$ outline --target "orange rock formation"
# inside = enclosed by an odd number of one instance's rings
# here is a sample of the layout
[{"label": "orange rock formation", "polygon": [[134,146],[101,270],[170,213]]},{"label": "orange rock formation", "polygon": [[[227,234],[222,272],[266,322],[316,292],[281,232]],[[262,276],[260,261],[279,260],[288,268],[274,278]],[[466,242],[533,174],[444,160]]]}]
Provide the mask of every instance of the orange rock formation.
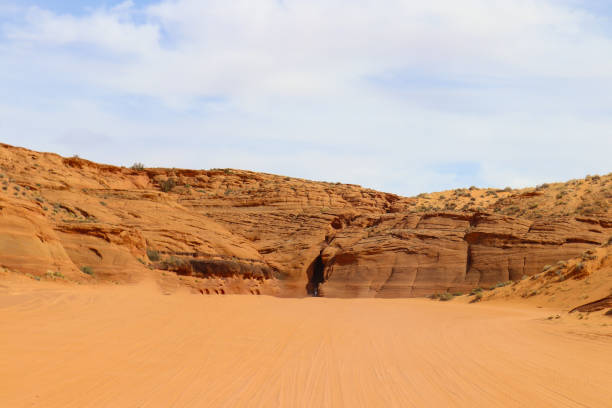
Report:
[{"label": "orange rock formation", "polygon": [[150,275],[184,284],[203,293],[242,293],[302,296],[313,293],[333,297],[406,297],[492,286],[501,281],[516,280],[539,273],[544,265],[575,257],[590,248],[605,243],[612,235],[610,200],[612,196],[612,175],[601,176],[521,190],[463,189],[408,198],[351,185],[312,181],[230,169],[196,170],[128,168],[97,164],[77,157],[69,158],[0,144],[0,266],[29,274],[34,278],[97,282],[133,282]]}]

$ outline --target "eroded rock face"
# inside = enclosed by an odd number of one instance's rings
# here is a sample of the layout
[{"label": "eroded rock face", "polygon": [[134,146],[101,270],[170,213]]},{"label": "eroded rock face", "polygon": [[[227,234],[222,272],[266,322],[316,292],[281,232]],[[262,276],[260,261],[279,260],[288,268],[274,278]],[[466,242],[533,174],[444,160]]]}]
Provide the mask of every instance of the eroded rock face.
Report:
[{"label": "eroded rock face", "polygon": [[[564,201],[563,214],[541,209],[551,207],[545,199],[560,196],[554,185],[533,195],[527,191],[476,190],[407,198],[350,185],[318,182],[237,170],[133,169],[103,165],[84,160],[0,145],[0,266],[40,276],[54,270],[75,280],[129,282],[144,279],[153,274],[176,274],[193,278],[189,284],[204,293],[253,293],[283,296],[303,296],[316,293],[326,296],[419,296],[448,290],[458,291],[534,274],[545,264],[573,256],[608,239],[612,232],[612,220],[609,215],[610,177],[572,184],[572,201]],[[589,190],[589,214],[567,212],[581,205],[576,193]],[[439,211],[431,208],[455,208],[455,199],[465,211]],[[505,205],[521,209],[506,211]]]},{"label": "eroded rock face", "polygon": [[349,228],[339,233],[323,253],[325,265],[325,282],[321,286],[321,292],[326,296],[351,297],[381,297],[420,296],[448,291],[459,292],[476,287],[489,287],[501,282],[520,279],[540,272],[544,265],[578,255],[588,248],[605,242],[612,233],[612,229],[605,223],[595,225],[590,221],[573,218],[560,218],[533,221],[491,214],[471,213],[431,213],[427,214],[400,214],[386,215],[372,227],[360,228]]}]

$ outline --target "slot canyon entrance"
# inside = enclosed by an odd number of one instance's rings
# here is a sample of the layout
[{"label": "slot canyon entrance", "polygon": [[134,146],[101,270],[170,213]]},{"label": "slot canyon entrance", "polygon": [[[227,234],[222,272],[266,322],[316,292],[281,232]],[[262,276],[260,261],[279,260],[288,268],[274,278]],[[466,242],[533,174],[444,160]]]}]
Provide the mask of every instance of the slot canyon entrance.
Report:
[{"label": "slot canyon entrance", "polygon": [[324,263],[320,254],[311,264],[307,270],[308,282],[306,289],[308,294],[315,297],[321,296],[319,289],[319,285],[324,282]]}]

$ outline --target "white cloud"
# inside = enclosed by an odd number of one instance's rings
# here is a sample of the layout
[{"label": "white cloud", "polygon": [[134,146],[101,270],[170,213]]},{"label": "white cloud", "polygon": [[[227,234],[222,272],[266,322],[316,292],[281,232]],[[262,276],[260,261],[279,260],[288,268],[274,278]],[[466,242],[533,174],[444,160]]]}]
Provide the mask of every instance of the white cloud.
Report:
[{"label": "white cloud", "polygon": [[[22,17],[4,21],[0,46],[6,68],[0,67],[0,79],[14,95],[0,97],[0,105],[11,106],[15,95],[22,93],[15,115],[5,114],[3,129],[8,139],[35,146],[54,140],[73,140],[76,129],[121,140],[124,154],[140,153],[140,161],[198,167],[198,157],[205,158],[210,167],[241,167],[307,177],[346,181],[406,193],[449,187],[457,178],[430,170],[435,163],[479,162],[482,169],[474,181],[494,185],[519,184],[605,171],[611,140],[612,42],[605,29],[610,19],[558,1],[531,0],[503,1],[480,0],[415,2],[403,0],[220,1],[169,0],[141,9],[129,1],[83,15],[61,15],[39,8],[22,9]],[[163,145],[173,140],[175,155],[160,155],[153,143]],[[57,106],[46,106],[51,98]],[[365,162],[367,171],[358,170]]]}]

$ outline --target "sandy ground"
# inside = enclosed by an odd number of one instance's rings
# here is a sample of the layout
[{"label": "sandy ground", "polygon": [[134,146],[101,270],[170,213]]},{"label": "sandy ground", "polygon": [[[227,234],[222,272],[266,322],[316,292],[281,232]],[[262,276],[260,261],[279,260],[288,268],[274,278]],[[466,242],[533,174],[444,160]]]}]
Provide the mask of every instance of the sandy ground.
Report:
[{"label": "sandy ground", "polygon": [[0,407],[395,407],[612,407],[612,319],[605,317],[580,322],[567,316],[549,321],[550,310],[483,304],[474,305],[418,299],[397,300],[283,299],[261,296],[205,296],[183,293],[163,294],[153,284],[134,287],[91,288],[35,283],[8,286],[0,282]]}]

